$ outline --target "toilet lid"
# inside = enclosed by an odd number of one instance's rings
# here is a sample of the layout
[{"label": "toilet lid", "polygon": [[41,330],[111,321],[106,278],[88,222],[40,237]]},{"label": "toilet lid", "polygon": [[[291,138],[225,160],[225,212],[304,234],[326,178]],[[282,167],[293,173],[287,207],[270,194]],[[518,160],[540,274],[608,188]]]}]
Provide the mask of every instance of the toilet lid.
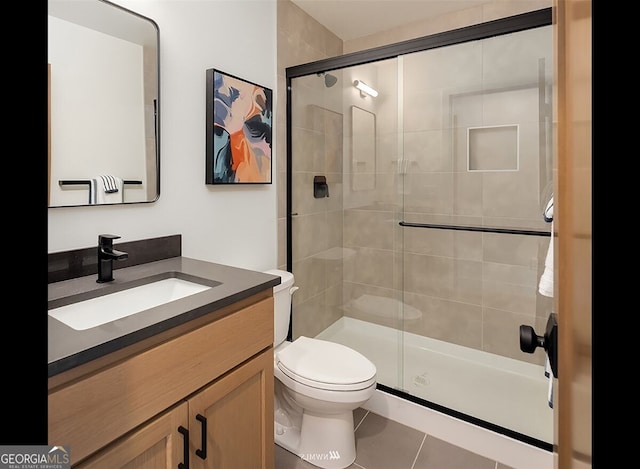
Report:
[{"label": "toilet lid", "polygon": [[276,353],[276,362],[281,371],[291,378],[301,383],[320,388],[341,390],[364,389],[375,382],[376,368],[374,364],[359,352],[340,344],[323,340],[301,336],[285,348]]}]

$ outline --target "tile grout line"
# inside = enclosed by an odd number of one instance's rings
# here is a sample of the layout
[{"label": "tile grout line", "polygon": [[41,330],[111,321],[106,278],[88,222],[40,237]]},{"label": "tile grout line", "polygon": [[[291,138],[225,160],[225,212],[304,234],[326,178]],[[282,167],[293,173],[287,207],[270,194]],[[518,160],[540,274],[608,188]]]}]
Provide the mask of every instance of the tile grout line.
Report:
[{"label": "tile grout line", "polygon": [[354,433],[356,432],[359,427],[365,419],[368,414],[369,416],[370,411],[368,409],[365,414],[360,420],[356,427],[354,429]]},{"label": "tile grout line", "polygon": [[[369,416],[370,411],[368,410],[366,410],[366,412],[355,427],[354,430],[354,434],[365,419],[368,414]],[[365,467],[358,464],[354,461],[352,464],[357,467],[362,469],[366,469]]]},{"label": "tile grout line", "polygon": [[421,451],[425,441],[426,441],[427,434],[425,432],[423,438],[423,439],[417,451],[411,466],[410,469],[414,469],[415,464]]}]

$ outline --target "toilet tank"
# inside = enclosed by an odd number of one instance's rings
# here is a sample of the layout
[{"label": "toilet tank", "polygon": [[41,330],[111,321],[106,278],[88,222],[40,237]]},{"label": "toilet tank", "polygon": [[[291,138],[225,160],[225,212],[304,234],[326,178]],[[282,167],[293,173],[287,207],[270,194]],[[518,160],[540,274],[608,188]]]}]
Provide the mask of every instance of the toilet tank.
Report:
[{"label": "toilet tank", "polygon": [[264,272],[268,274],[281,276],[281,284],[277,285],[273,287],[274,305],[274,347],[276,347],[286,340],[288,332],[290,320],[291,302],[291,295],[299,288],[294,285],[294,277],[291,272],[275,269]]}]

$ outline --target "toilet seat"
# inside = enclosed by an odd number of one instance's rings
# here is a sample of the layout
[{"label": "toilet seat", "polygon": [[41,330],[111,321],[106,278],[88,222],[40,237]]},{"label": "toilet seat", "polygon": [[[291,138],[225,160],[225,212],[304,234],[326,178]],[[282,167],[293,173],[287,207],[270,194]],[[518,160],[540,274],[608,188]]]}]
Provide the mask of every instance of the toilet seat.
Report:
[{"label": "toilet seat", "polygon": [[358,352],[341,344],[302,336],[284,348],[275,352],[276,367],[291,379],[304,385],[324,390],[347,391],[355,391],[365,389],[376,383],[376,367],[368,359]]}]

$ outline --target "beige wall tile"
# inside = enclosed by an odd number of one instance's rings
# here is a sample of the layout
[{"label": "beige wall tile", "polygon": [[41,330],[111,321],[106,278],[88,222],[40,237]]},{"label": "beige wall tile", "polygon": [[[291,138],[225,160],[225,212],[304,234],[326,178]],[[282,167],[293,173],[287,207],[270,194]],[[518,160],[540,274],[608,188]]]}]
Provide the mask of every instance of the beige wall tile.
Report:
[{"label": "beige wall tile", "polygon": [[478,217],[483,216],[483,174],[471,172],[457,172],[453,174],[454,189],[453,214],[460,215]]},{"label": "beige wall tile", "polygon": [[342,248],[344,243],[343,236],[343,210],[339,209],[337,210],[327,211],[326,217],[328,230],[327,239],[328,248]]},{"label": "beige wall tile", "polygon": [[417,173],[414,166],[410,166],[404,178],[404,206],[406,211],[426,213],[451,214],[453,205],[453,174],[449,172],[439,173]]},{"label": "beige wall tile", "polygon": [[402,302],[402,292],[398,290],[348,282],[344,282],[344,303],[343,310],[345,316],[400,330],[404,330],[406,322],[403,315],[404,306]]},{"label": "beige wall tile", "polygon": [[[520,171],[516,172],[483,172],[483,216],[501,218],[506,217],[511,218],[540,219],[542,215],[538,193],[537,173],[527,173]],[[512,194],[518,194],[518,197],[513,197]]]},{"label": "beige wall tile", "polygon": [[483,290],[482,263],[477,261],[455,259],[453,266],[454,270],[453,276],[454,284],[453,293],[451,297],[452,299],[472,304],[482,304],[483,294]]},{"label": "beige wall tile", "polygon": [[453,257],[454,253],[454,240],[455,232],[450,230],[427,229],[406,227],[401,229],[404,236],[404,250],[413,253],[449,257]]},{"label": "beige wall tile", "polygon": [[489,2],[482,6],[482,15],[483,21],[488,21],[527,12],[550,7],[552,6],[552,0],[508,0],[506,1],[497,1]]},{"label": "beige wall tile", "polygon": [[[286,185],[277,184],[277,216],[279,219],[287,217],[286,208],[287,210],[286,192]],[[275,177],[280,180],[286,181],[286,171],[278,171],[275,173]]]},{"label": "beige wall tile", "polygon": [[[537,237],[520,235],[505,234],[483,233],[484,253],[483,257],[485,261],[499,263],[529,267],[536,267],[539,256],[539,251],[543,248],[540,244],[541,240]],[[546,255],[546,249],[543,254]]]},{"label": "beige wall tile", "polygon": [[381,211],[381,212],[369,210],[344,210],[344,240],[345,246],[355,246],[372,248],[389,250],[393,249],[394,233],[395,221],[392,213]]},{"label": "beige wall tile", "polygon": [[407,331],[413,333],[473,348],[480,349],[482,345],[482,308],[478,306],[420,294],[407,293],[403,296],[405,302],[422,313],[420,320],[408,324]]},{"label": "beige wall tile", "polygon": [[302,335],[309,337],[314,337],[342,316],[342,312],[340,308],[341,303],[341,287],[335,286],[326,290],[304,302],[297,304],[293,311],[293,336],[294,340]]},{"label": "beige wall tile", "polygon": [[355,254],[344,261],[344,277],[346,281],[371,285],[389,288],[393,288],[393,273],[390,269],[394,261],[393,251],[358,247],[354,248]]},{"label": "beige wall tile", "polygon": [[328,236],[329,228],[327,224],[327,217],[325,211],[307,215],[299,215],[292,218],[292,230],[295,243],[292,244],[293,261],[301,260],[319,253],[326,250],[330,247],[328,243]]},{"label": "beige wall tile", "polygon": [[325,165],[324,170],[327,172],[342,173],[343,169],[343,115],[328,110],[323,113],[324,117],[325,139],[324,145],[325,153]]},{"label": "beige wall tile", "polygon": [[292,320],[292,330],[293,340],[301,336],[314,337],[323,329],[319,319],[321,318],[325,308],[325,300],[323,294],[319,294],[302,302],[297,303],[293,309]]},{"label": "beige wall tile", "polygon": [[452,170],[452,160],[451,156],[448,152],[444,151],[446,135],[440,130],[425,131],[405,132],[403,142],[404,158],[408,160],[416,163],[415,171],[426,172],[443,172]]},{"label": "beige wall tile", "polygon": [[424,255],[417,255],[409,253],[405,253],[404,258],[404,275],[405,291],[415,293],[441,298],[451,298],[453,294],[454,283],[453,266],[453,258]]},{"label": "beige wall tile", "polygon": [[546,356],[543,349],[539,348],[532,354],[524,353],[520,349],[519,329],[520,325],[529,325],[533,327],[538,335],[543,335],[546,323],[546,319],[540,318],[535,319],[528,316],[490,308],[483,308],[483,350],[519,360],[540,365],[544,365]]},{"label": "beige wall tile", "polygon": [[277,221],[278,238],[277,243],[278,243],[277,260],[277,268],[281,270],[287,270],[287,261],[286,222],[286,218],[279,218]]},{"label": "beige wall tile", "polygon": [[[499,309],[533,317],[535,316],[537,305],[537,285],[533,284],[526,285],[522,284],[518,284],[515,280],[511,281],[507,279],[497,280],[488,273],[482,285],[483,298],[484,298],[483,304],[488,307]],[[517,271],[518,267],[512,266],[504,271]]]},{"label": "beige wall tile", "polygon": [[324,172],[325,158],[325,139],[323,134],[316,131],[300,128],[292,128],[292,155],[296,155],[292,163],[292,169],[294,172],[307,171]]},{"label": "beige wall tile", "polygon": [[327,288],[326,279],[326,263],[314,257],[310,257],[298,261],[294,261],[292,269],[296,284],[300,289],[293,295],[292,300],[295,310],[299,304],[303,303],[320,294]]}]

